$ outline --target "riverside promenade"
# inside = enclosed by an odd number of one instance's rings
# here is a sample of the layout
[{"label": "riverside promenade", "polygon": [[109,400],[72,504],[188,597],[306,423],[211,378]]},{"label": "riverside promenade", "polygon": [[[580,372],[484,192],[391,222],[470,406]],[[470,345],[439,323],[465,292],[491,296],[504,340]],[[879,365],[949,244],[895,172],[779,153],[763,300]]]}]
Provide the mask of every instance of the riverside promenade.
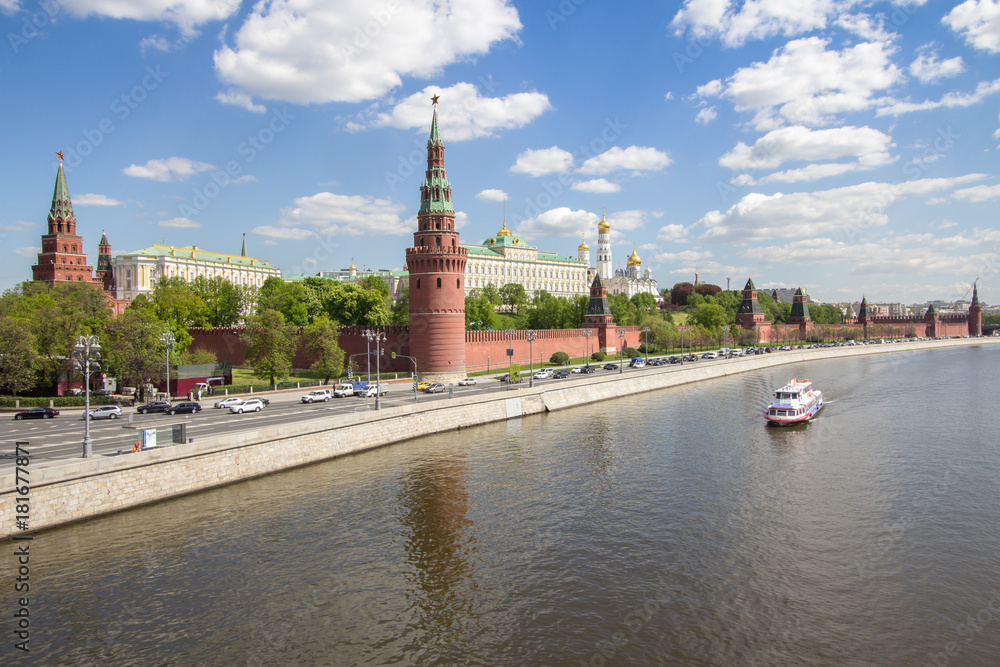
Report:
[{"label": "riverside promenade", "polygon": [[[654,367],[622,375],[618,373],[503,392],[454,397],[449,400],[400,405],[380,410],[325,416],[294,423],[270,426],[115,456],[53,460],[28,465],[26,478],[7,468],[0,477],[0,540],[20,532],[17,507],[28,490],[30,518],[26,528],[35,531],[367,450],[431,434],[544,413],[765,368],[852,356],[914,352],[959,347],[1000,344],[1000,337],[906,342],[890,344],[796,350],[717,362],[705,361],[678,367]],[[13,450],[14,442],[8,442],[4,449]]]}]

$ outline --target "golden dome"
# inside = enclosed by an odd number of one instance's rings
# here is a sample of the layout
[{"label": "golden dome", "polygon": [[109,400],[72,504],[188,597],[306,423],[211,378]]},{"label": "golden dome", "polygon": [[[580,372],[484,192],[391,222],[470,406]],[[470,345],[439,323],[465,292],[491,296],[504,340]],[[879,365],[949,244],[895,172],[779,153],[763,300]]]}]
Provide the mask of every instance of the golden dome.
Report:
[{"label": "golden dome", "polygon": [[600,232],[605,232],[609,231],[610,227],[609,223],[606,221],[606,217],[602,213],[602,220],[599,224],[598,228]]},{"label": "golden dome", "polygon": [[513,236],[513,235],[506,227],[505,221],[504,220],[502,228],[497,234],[498,237],[505,236]]},{"label": "golden dome", "polygon": [[628,259],[628,266],[637,266],[641,265],[641,260],[637,254],[634,247],[632,255]]},{"label": "golden dome", "polygon": [[582,243],[578,246],[578,250],[582,251],[586,251],[589,250],[589,246],[585,243],[585,238],[582,238]]}]

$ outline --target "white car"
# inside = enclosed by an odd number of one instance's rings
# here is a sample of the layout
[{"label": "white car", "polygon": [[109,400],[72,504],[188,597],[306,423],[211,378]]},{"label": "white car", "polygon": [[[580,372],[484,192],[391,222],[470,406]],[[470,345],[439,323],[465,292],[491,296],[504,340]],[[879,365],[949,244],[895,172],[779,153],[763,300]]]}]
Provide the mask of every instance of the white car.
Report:
[{"label": "white car", "polygon": [[333,390],[333,397],[340,398],[348,396],[352,396],[354,393],[354,388],[352,384],[336,384]]},{"label": "white car", "polygon": [[253,398],[241,402],[230,407],[230,412],[234,414],[241,414],[245,412],[258,412],[262,410],[265,404],[259,399]]},{"label": "white car", "polygon": [[553,372],[549,369],[541,369],[533,375],[534,379],[546,379],[552,376]]},{"label": "white car", "polygon": [[465,386],[476,385],[477,383],[476,378],[466,378],[459,381],[458,384],[460,386]]},{"label": "white car", "polygon": [[214,404],[214,408],[229,408],[233,406],[243,402],[243,399],[238,397],[229,397],[218,401]]},{"label": "white car", "polygon": [[301,397],[301,401],[304,403],[311,403],[321,401],[325,402],[329,401],[331,397],[331,393],[329,389],[319,389],[308,392],[310,393]]},{"label": "white car", "polygon": [[118,419],[121,415],[121,410],[118,406],[110,405],[105,406],[101,406],[91,409],[87,414],[90,419]]},{"label": "white car", "polygon": [[374,397],[378,394],[385,395],[388,393],[388,386],[383,387],[379,383],[367,385],[363,391],[362,396],[368,398]]}]

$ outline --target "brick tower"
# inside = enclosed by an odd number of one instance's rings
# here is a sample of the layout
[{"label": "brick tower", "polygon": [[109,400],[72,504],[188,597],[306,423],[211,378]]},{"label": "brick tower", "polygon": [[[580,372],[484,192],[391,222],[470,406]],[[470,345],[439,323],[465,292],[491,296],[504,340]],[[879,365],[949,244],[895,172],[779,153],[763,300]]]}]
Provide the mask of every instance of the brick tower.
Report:
[{"label": "brick tower", "polygon": [[742,293],[742,300],[737,310],[735,321],[740,328],[754,332],[755,343],[766,343],[770,341],[771,325],[767,320],[758,300],[758,293],[751,276],[747,282]]},{"label": "brick tower", "polygon": [[424,182],[420,188],[421,198],[413,247],[406,249],[406,262],[409,274],[409,326],[411,354],[416,358],[421,379],[442,382],[453,381],[465,377],[465,285],[466,250],[459,245],[459,235],[455,228],[455,216],[450,187],[444,165],[444,147],[440,134],[436,107],[439,99],[436,94],[432,99],[433,109],[432,125],[427,145],[427,168]]},{"label": "brick tower", "polygon": [[977,284],[974,282],[972,301],[968,310],[968,331],[970,337],[978,337],[982,335],[982,307],[979,300]]},{"label": "brick tower", "polygon": [[609,347],[609,343],[614,337],[614,324],[612,314],[607,298],[607,289],[602,284],[600,272],[596,272],[590,290],[590,296],[587,311],[584,320],[584,328],[591,329],[596,329],[598,338],[597,345],[598,350],[604,351]]},{"label": "brick tower", "polygon": [[803,338],[807,335],[807,331],[811,325],[811,320],[808,308],[807,298],[801,285],[793,296],[793,301],[790,316],[788,320],[788,324],[798,325],[800,334]]},{"label": "brick tower", "polygon": [[54,192],[47,220],[48,233],[41,237],[42,250],[37,257],[37,264],[32,266],[32,281],[53,283],[60,282],[87,282],[103,287],[102,281],[94,279],[92,266],[87,264],[87,259],[83,249],[82,237],[76,234],[76,221],[62,165],[63,153],[57,151],[60,161],[57,173]]}]

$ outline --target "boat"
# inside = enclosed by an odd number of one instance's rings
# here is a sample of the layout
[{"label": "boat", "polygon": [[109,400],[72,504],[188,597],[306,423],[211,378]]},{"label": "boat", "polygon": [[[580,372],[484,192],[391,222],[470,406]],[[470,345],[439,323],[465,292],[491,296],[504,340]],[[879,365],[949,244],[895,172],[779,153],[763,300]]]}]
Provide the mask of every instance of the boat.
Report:
[{"label": "boat", "polygon": [[822,408],[824,404],[821,391],[813,389],[812,383],[807,379],[802,380],[792,379],[789,383],[774,392],[775,400],[764,412],[769,425],[784,426],[803,423],[813,418]]}]

